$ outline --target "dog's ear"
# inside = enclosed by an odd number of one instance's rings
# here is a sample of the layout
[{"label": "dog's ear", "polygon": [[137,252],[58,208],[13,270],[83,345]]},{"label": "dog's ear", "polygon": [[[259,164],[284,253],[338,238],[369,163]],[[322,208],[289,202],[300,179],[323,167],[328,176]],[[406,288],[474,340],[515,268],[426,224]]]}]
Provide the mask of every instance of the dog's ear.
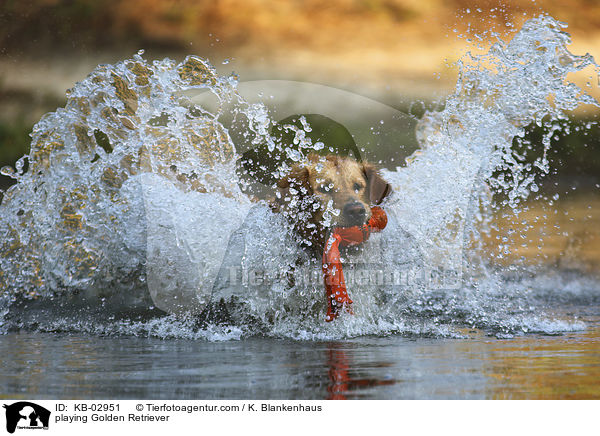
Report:
[{"label": "dog's ear", "polygon": [[363,163],[363,170],[367,183],[367,187],[369,194],[370,202],[376,205],[380,204],[392,191],[392,187],[382,178],[375,166],[368,163]]},{"label": "dog's ear", "polygon": [[298,191],[304,195],[312,194],[309,179],[309,169],[305,167],[294,167],[291,171],[287,176],[278,181],[277,186],[280,190],[287,193],[290,189],[294,189]]}]

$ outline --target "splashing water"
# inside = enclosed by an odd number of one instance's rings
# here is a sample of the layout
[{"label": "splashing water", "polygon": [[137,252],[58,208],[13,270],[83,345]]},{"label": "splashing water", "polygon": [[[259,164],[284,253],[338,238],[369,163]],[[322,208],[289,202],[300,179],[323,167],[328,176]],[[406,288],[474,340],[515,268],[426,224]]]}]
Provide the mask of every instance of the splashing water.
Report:
[{"label": "splashing water", "polygon": [[[237,121],[249,142],[277,147],[268,133],[273,122],[264,106],[246,102],[238,92],[236,76],[222,77],[205,61],[192,55],[179,64],[167,59],[148,63],[141,55],[112,66],[100,66],[68,92],[67,106],[43,117],[32,132],[31,151],[9,172],[18,182],[5,193],[0,209],[0,329],[37,327],[44,330],[72,330],[103,333],[230,339],[257,333],[305,339],[330,338],[393,333],[457,336],[461,326],[482,328],[501,335],[532,331],[551,332],[582,328],[582,324],[540,317],[535,306],[538,296],[525,276],[510,282],[476,263],[478,234],[491,216],[490,191],[503,192],[514,210],[537,186],[534,178],[549,171],[544,155],[531,166],[510,147],[514,137],[522,136],[528,123],[565,119],[565,111],[597,102],[566,79],[567,74],[596,65],[590,55],[576,56],[568,52],[569,36],[560,30],[566,26],[545,15],[528,21],[509,43],[497,41],[484,56],[468,56],[459,62],[460,75],[456,88],[441,112],[428,112],[419,122],[417,133],[420,149],[407,160],[407,166],[383,173],[395,190],[384,206],[390,220],[387,229],[371,238],[360,254],[348,254],[348,281],[356,312],[327,325],[324,320],[325,300],[319,265],[296,245],[286,222],[264,204],[253,204],[241,190],[236,170],[240,144],[234,144],[222,116],[226,113]],[[236,301],[228,324],[200,328],[186,314],[202,312],[209,302]],[[211,112],[192,102],[185,92],[204,89],[216,96],[218,109]],[[598,284],[584,283],[580,287],[597,292]],[[324,147],[319,142],[304,144],[306,149]],[[367,270],[367,279],[361,280],[361,265]],[[365,264],[365,259],[382,259],[376,264]],[[549,148],[549,136],[540,147]],[[307,140],[297,129],[298,140]],[[499,168],[504,175],[492,177]]]}]

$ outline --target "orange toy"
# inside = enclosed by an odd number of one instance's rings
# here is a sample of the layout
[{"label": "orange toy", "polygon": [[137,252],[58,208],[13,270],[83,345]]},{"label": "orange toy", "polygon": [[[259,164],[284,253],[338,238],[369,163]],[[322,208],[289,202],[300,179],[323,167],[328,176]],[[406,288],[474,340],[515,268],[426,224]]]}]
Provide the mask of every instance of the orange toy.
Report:
[{"label": "orange toy", "polygon": [[359,244],[365,242],[369,237],[371,232],[377,232],[383,230],[387,224],[387,217],[384,211],[378,205],[371,208],[371,217],[368,223],[365,225],[334,229],[327,243],[323,254],[322,267],[325,287],[327,296],[328,306],[326,321],[330,322],[339,316],[341,307],[345,307],[348,312],[352,313],[351,305],[352,301],[349,297],[346,288],[340,257],[339,246],[350,246]]}]

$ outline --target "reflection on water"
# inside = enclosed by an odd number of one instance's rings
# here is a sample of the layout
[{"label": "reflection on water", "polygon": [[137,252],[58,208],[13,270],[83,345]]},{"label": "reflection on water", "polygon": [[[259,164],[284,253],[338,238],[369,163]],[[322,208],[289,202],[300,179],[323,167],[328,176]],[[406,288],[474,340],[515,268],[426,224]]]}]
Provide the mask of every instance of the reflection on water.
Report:
[{"label": "reflection on water", "polygon": [[[331,343],[327,351],[328,356],[327,363],[329,379],[329,383],[327,389],[328,394],[327,399],[343,400],[348,398],[352,391],[374,386],[381,386],[394,384],[396,381],[390,377],[382,380],[375,378],[363,378],[353,374],[353,370],[356,370],[355,365],[344,348],[343,343]],[[393,366],[389,363],[380,363],[379,366],[384,367],[388,367]]]},{"label": "reflection on water", "polygon": [[57,398],[106,399],[110,398],[187,399],[428,399],[460,398],[469,399],[600,398],[600,322],[595,318],[589,331],[549,337],[533,335],[507,340],[500,340],[471,332],[472,337],[465,339],[440,339],[393,337],[365,337],[343,342],[301,342],[263,338],[217,343],[183,340],[161,340],[150,338],[59,335],[20,332],[0,336],[0,352],[4,359],[0,371],[1,395],[5,398]]}]

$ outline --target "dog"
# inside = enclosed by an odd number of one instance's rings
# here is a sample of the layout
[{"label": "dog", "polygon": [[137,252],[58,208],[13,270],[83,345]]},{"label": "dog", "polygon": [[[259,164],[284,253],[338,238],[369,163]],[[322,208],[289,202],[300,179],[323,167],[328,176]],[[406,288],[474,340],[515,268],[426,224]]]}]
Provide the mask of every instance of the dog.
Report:
[{"label": "dog", "polygon": [[312,251],[316,256],[321,257],[329,233],[333,228],[359,226],[368,222],[371,217],[371,205],[379,205],[392,191],[391,185],[384,180],[375,166],[371,163],[359,162],[352,158],[335,155],[320,155],[311,153],[304,163],[295,164],[286,175],[277,182],[278,191],[275,199],[272,203],[272,209],[286,216],[299,240],[300,244]]},{"label": "dog", "polygon": [[[392,188],[383,178],[376,167],[372,164],[337,155],[325,155],[309,154],[306,159],[291,166],[285,175],[276,182],[277,194],[267,202],[271,211],[282,215],[289,223],[290,235],[300,247],[295,261],[291,258],[287,258],[292,269],[305,267],[309,259],[322,260],[327,239],[336,228],[360,226],[369,222],[372,214],[371,206],[379,204],[392,193]],[[245,259],[249,234],[265,234],[261,225],[257,229],[256,218],[269,210],[263,202],[252,209],[247,220],[230,238],[224,259],[213,285],[211,301],[198,318],[199,325],[210,323],[232,323],[236,320],[248,320],[253,319],[238,298],[250,292],[260,293],[263,285],[244,282],[242,271],[246,268],[254,268]],[[283,277],[290,289],[296,285],[292,270],[286,270]]]}]

